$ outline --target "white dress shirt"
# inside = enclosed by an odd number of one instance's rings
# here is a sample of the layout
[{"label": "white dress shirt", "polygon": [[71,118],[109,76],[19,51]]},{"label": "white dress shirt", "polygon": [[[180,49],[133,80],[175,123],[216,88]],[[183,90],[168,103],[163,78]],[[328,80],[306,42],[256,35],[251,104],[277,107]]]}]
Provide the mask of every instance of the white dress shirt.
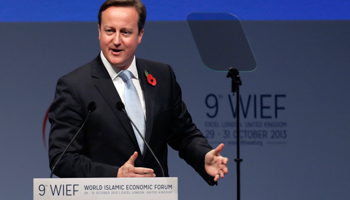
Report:
[{"label": "white dress shirt", "polygon": [[[106,58],[101,50],[100,56],[105,67],[108,72],[121,99],[124,104],[125,104],[124,91],[125,84],[124,82],[119,75],[122,70],[116,67],[113,67]],[[128,68],[128,69],[131,73],[133,83],[138,93],[143,110],[144,117],[146,114],[145,104],[143,92],[141,88],[139,79],[137,71],[135,55],[131,64]]]}]

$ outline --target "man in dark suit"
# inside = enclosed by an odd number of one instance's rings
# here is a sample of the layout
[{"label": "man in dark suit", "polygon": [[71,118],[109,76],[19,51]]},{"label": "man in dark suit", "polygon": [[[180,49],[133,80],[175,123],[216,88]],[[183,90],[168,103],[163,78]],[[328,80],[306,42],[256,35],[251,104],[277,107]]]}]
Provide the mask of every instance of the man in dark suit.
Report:
[{"label": "man in dark suit", "polygon": [[229,160],[219,154],[224,147],[221,143],[215,150],[209,145],[206,139],[193,122],[182,100],[181,91],[171,67],[161,63],[135,58],[135,52],[143,37],[146,12],[144,5],[138,0],[107,0],[101,7],[99,13],[99,36],[101,52],[94,60],[59,79],[56,88],[55,98],[50,108],[49,117],[51,125],[49,144],[49,156],[51,169],[82,124],[88,113],[88,106],[91,102],[95,102],[97,107],[88,117],[87,122],[82,131],[75,139],[68,150],[56,167],[54,173],[60,177],[147,177],[162,176],[161,170],[149,150],[144,146],[143,142],[139,143],[138,136],[125,113],[117,109],[116,104],[121,101],[128,105],[126,98],[126,83],[122,76],[127,70],[131,75],[133,84],[137,92],[140,105],[140,110],[145,126],[143,133],[147,142],[158,158],[165,171],[165,176],[169,176],[167,165],[167,144],[179,152],[179,156],[189,164],[211,185],[228,172],[226,164]]}]

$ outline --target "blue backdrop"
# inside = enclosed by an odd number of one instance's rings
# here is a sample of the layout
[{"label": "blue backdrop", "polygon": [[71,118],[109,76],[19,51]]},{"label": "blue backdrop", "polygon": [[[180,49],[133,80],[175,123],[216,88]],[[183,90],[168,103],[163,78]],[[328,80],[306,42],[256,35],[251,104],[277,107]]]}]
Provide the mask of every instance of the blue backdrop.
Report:
[{"label": "blue backdrop", "polygon": [[[269,199],[284,200],[307,199],[349,199],[350,137],[350,108],[348,104],[350,100],[348,78],[350,74],[350,26],[349,1],[236,1],[164,1],[145,1],[149,15],[143,40],[137,52],[137,56],[168,63],[173,67],[183,91],[183,97],[194,120],[213,146],[221,142],[225,143],[224,155],[230,158],[228,175],[215,187],[210,187],[173,151],[169,152],[170,175],[179,177],[179,199],[234,199],[236,195],[236,169],[234,161],[236,153],[235,134],[235,97],[231,94],[230,82],[225,73],[212,71],[203,64],[185,19],[190,12],[229,12],[240,18],[257,62],[256,71],[240,73],[243,83],[241,88],[242,172],[242,199]],[[7,1],[0,1],[0,93],[0,156],[1,160],[0,175],[0,199],[32,199],[32,178],[46,178],[50,175],[47,152],[43,143],[42,127],[46,111],[53,99],[55,85],[58,78],[94,58],[99,52],[99,47],[96,17],[101,1]],[[213,35],[212,40],[221,36]],[[48,131],[47,127],[45,132],[47,140]]]},{"label": "blue backdrop", "polygon": [[[292,1],[288,0],[280,0],[276,1],[270,0],[211,0],[178,0],[174,1],[164,0],[145,0],[143,1],[147,8],[149,21],[171,21],[186,20],[186,16],[192,12],[227,12],[235,14],[242,20],[343,20],[350,19],[350,13],[348,12],[350,7],[350,2],[346,0],[318,0],[310,1],[296,0]],[[105,0],[72,0],[68,1],[60,0],[55,1],[33,0],[20,0],[16,1],[8,0],[2,0],[0,3],[0,21],[14,22],[19,21],[24,22],[59,21],[96,21],[98,9]]]}]

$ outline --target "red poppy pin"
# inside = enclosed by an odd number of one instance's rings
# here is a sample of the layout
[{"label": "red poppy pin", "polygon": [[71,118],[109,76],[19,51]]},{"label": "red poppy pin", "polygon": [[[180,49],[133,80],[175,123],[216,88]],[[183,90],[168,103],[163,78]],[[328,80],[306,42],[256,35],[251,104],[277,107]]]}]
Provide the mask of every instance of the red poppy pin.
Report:
[{"label": "red poppy pin", "polygon": [[145,75],[149,84],[153,86],[155,86],[157,82],[155,78],[154,79],[153,75],[149,74],[145,69]]}]

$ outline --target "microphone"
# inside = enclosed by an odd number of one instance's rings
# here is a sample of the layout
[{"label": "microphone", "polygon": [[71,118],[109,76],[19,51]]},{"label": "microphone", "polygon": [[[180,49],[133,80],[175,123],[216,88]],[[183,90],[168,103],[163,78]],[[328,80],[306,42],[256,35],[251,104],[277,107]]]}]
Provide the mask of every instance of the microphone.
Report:
[{"label": "microphone", "polygon": [[144,143],[145,143],[147,147],[150,151],[160,167],[162,172],[162,176],[165,177],[163,169],[161,164],[152,150],[141,133],[127,113],[125,109],[125,107],[123,103],[121,102],[117,102],[116,106],[119,111],[123,111],[125,113],[129,120],[133,125],[142,139]]},{"label": "microphone", "polygon": [[95,102],[93,101],[89,103],[87,109],[88,107],[88,113],[83,123],[70,142],[59,158],[56,162],[52,169],[50,174],[50,178],[52,178],[53,173],[56,166],[59,162],[70,146],[80,132],[81,130],[84,126],[91,112],[92,113],[96,108],[97,107]]}]

